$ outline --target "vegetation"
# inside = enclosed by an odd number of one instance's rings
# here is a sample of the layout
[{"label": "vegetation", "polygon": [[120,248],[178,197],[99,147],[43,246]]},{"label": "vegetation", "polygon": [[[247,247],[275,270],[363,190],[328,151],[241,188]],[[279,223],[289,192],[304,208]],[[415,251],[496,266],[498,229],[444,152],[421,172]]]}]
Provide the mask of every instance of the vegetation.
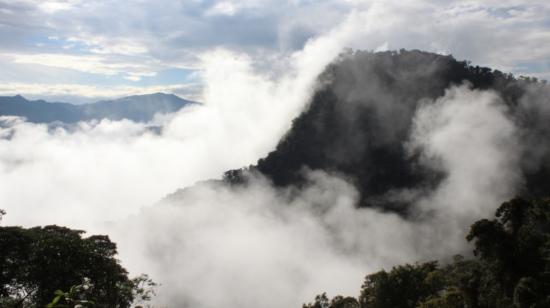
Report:
[{"label": "vegetation", "polygon": [[475,259],[467,260],[457,255],[450,264],[442,265],[435,261],[410,265],[396,266],[388,272],[384,270],[367,276],[357,299],[338,296],[331,300],[324,294],[317,296],[314,302],[303,306],[305,308],[490,308],[537,308],[550,307],[550,199],[526,200],[517,198],[501,205],[496,212],[496,218],[491,220],[482,219],[472,225],[466,240],[473,242]]},{"label": "vegetation", "polygon": [[115,257],[117,253],[115,243],[111,242],[107,236],[95,235],[86,238],[82,237],[83,231],[53,225],[27,229],[19,227],[0,227],[0,307],[75,307],[128,307],[134,302],[149,300],[154,294],[155,283],[147,276],[143,275],[133,279],[128,278],[128,274]]},{"label": "vegetation", "polygon": [[[278,186],[295,186],[305,182],[303,168],[338,173],[353,181],[360,193],[360,207],[378,207],[386,210],[407,211],[407,202],[391,204],[380,196],[397,189],[412,189],[438,186],[444,174],[418,163],[418,154],[407,151],[406,146],[411,134],[415,110],[426,100],[434,100],[442,96],[449,87],[467,82],[474,89],[495,91],[502,99],[502,107],[508,111],[508,115],[529,138],[540,140],[532,147],[526,146],[523,155],[525,187],[521,194],[530,197],[543,197],[550,189],[550,164],[539,164],[532,158],[539,157],[550,138],[548,127],[548,115],[538,112],[521,100],[530,94],[533,87],[539,87],[538,97],[547,98],[550,93],[550,86],[533,78],[515,77],[490,68],[475,66],[466,61],[458,61],[452,57],[414,50],[408,50],[382,52],[352,51],[341,55],[339,59],[329,66],[319,78],[319,84],[306,111],[293,121],[292,127],[274,150],[248,170],[263,174]],[[244,183],[248,169],[229,171],[223,180],[232,183]]]}]

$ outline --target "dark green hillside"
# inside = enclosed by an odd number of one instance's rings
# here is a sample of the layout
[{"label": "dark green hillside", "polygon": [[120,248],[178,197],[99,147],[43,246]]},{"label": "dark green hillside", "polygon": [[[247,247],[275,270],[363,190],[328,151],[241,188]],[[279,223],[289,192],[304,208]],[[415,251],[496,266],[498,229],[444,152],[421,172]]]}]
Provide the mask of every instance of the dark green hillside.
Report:
[{"label": "dark green hillside", "polygon": [[[522,194],[540,196],[550,191],[550,161],[539,158],[550,152],[550,132],[546,123],[550,123],[550,114],[541,114],[535,109],[523,104],[522,100],[536,88],[540,97],[549,97],[550,87],[533,79],[525,78],[516,79],[512,75],[472,65],[465,61],[459,61],[450,56],[444,56],[427,52],[402,50],[398,52],[375,53],[360,51],[343,54],[319,77],[320,87],[314,94],[307,110],[293,122],[291,129],[279,143],[276,149],[251,168],[268,177],[278,186],[299,185],[303,180],[302,168],[319,169],[344,175],[355,183],[361,194],[361,206],[377,205],[405,210],[406,204],[376,204],[377,197],[393,189],[431,187],[438,184],[445,175],[420,166],[416,155],[407,152],[405,145],[410,136],[414,112],[422,101],[435,99],[442,96],[447,88],[467,82],[475,89],[493,90],[501,97],[508,110],[509,115],[525,135],[536,140],[537,149],[525,146],[522,161],[524,166],[525,184]],[[233,182],[241,182],[242,170],[226,173],[226,179]]]}]

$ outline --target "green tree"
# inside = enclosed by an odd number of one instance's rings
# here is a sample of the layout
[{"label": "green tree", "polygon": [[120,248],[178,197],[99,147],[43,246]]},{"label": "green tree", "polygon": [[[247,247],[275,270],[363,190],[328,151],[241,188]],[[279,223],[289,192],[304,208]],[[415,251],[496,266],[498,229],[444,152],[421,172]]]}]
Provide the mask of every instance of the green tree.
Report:
[{"label": "green tree", "polygon": [[550,307],[550,199],[527,200],[516,198],[502,204],[497,210],[493,220],[482,219],[472,225],[466,240],[474,242],[474,258],[467,260],[460,256],[455,256],[453,261],[441,267],[435,262],[398,266],[387,272],[383,270],[366,276],[358,301],[352,298],[345,298],[338,296],[331,300],[324,294],[317,296],[315,302],[304,306],[304,308],[334,308],[338,307],[387,308],[535,308]]},{"label": "green tree", "polygon": [[428,297],[425,301],[420,302],[416,307],[421,308],[462,308],[467,307],[465,299],[463,293],[457,287],[452,287],[436,295]]},{"label": "green tree", "polygon": [[422,301],[432,295],[442,290],[443,282],[442,278],[438,274],[438,266],[437,262],[428,262],[414,265],[406,265],[394,267],[390,272],[382,271],[367,276],[363,285],[359,299],[361,307],[378,308],[414,308]]},{"label": "green tree", "polygon": [[[518,197],[508,202],[503,203],[496,211],[496,218],[492,220],[483,219],[473,224],[467,237],[468,241],[473,241],[475,246],[474,254],[478,256],[483,265],[487,270],[486,277],[487,285],[491,285],[495,291],[483,293],[493,295],[480,297],[487,306],[544,307],[550,302],[550,256],[548,248],[550,244],[550,200],[546,199],[536,200],[525,200]],[[506,300],[506,305],[502,302]]]},{"label": "green tree", "polygon": [[153,295],[144,285],[152,287],[154,283],[146,276],[139,277],[134,280],[129,279],[127,271],[121,266],[115,256],[117,252],[115,243],[111,242],[107,236],[95,235],[85,238],[81,237],[84,231],[71,229],[52,225],[27,229],[19,227],[0,227],[0,298],[4,306],[23,307],[31,306],[44,307],[62,290],[73,290],[85,281],[89,282],[89,288],[86,292],[87,299],[91,300],[99,307],[129,307],[134,300],[142,295],[147,298]]},{"label": "green tree", "polygon": [[331,300],[327,297],[326,293],[320,294],[322,295],[317,295],[313,303],[305,304],[304,303],[303,308],[360,308],[359,303],[356,298],[350,297],[336,296]]}]

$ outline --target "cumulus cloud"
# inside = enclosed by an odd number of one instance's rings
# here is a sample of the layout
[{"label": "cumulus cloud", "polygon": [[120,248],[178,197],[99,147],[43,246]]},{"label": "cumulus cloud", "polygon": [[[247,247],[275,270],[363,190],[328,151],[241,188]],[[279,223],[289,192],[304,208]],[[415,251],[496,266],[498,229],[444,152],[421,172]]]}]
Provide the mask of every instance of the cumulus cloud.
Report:
[{"label": "cumulus cloud", "polygon": [[[353,12],[369,12],[370,17],[366,22],[370,26],[353,43],[368,49],[395,48],[419,49],[443,53],[453,53],[457,58],[469,59],[474,63],[520,74],[536,75],[541,78],[550,78],[547,60],[550,54],[548,16],[550,8],[547,1],[449,1],[427,0],[403,1],[245,1],[164,1],[123,3],[119,1],[90,2],[86,1],[0,1],[0,46],[1,54],[18,54],[22,57],[42,57],[46,55],[61,57],[80,57],[84,60],[79,65],[73,60],[71,68],[64,64],[57,76],[69,75],[74,68],[80,68],[91,59],[100,56],[91,69],[85,69],[99,76],[108,76],[114,72],[130,80],[147,79],[153,82],[161,82],[155,74],[167,68],[184,67],[201,70],[199,56],[206,50],[221,47],[247,53],[257,61],[281,53],[292,53],[303,48],[308,40],[328,31],[344,21]],[[52,60],[39,63],[60,68],[59,61]],[[35,77],[32,71],[26,71],[25,82],[30,83]],[[13,58],[0,60],[14,62]]]}]

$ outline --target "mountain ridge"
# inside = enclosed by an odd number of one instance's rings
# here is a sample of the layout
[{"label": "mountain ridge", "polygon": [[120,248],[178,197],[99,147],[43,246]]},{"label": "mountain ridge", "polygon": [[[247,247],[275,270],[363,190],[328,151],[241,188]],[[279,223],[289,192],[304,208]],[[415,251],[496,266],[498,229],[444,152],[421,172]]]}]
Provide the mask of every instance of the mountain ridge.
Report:
[{"label": "mountain ridge", "polygon": [[198,104],[199,103],[181,98],[173,94],[156,93],[141,95],[133,95],[111,100],[102,100],[92,103],[79,105],[63,102],[50,102],[43,100],[28,100],[21,95],[7,96],[0,96],[0,116],[5,115],[25,117],[27,121],[35,123],[50,123],[54,122],[73,123],[81,121],[98,120],[102,119],[117,120],[128,119],[137,122],[148,122],[158,113],[164,114],[175,112],[188,105]]},{"label": "mountain ridge", "polygon": [[[445,172],[434,170],[419,163],[419,153],[410,152],[406,147],[413,128],[413,119],[418,108],[424,101],[434,101],[444,96],[447,89],[465,84],[472,90],[490,90],[497,94],[508,116],[526,138],[520,156],[521,171],[524,182],[520,192],[524,196],[542,196],[550,192],[550,164],[538,151],[550,152],[549,132],[543,123],[550,120],[550,114],[542,114],[535,108],[526,103],[526,97],[536,92],[540,101],[550,90],[550,86],[534,78],[524,77],[516,78],[510,74],[484,67],[473,66],[467,61],[458,61],[453,57],[415,50],[402,50],[382,52],[356,51],[341,55],[338,59],[327,67],[317,81],[320,86],[312,96],[307,108],[293,121],[292,126],[273,151],[253,165],[240,169],[227,171],[223,177],[223,181],[233,184],[245,183],[249,173],[257,172],[272,181],[275,186],[284,187],[306,183],[307,179],[301,169],[320,170],[344,176],[356,186],[361,194],[359,206],[395,210],[399,212],[407,212],[408,202],[389,202],[387,196],[395,191],[412,189],[420,191],[438,186],[446,176]],[[531,161],[533,157],[539,157],[535,163]],[[527,139],[538,140],[531,144]]]}]

